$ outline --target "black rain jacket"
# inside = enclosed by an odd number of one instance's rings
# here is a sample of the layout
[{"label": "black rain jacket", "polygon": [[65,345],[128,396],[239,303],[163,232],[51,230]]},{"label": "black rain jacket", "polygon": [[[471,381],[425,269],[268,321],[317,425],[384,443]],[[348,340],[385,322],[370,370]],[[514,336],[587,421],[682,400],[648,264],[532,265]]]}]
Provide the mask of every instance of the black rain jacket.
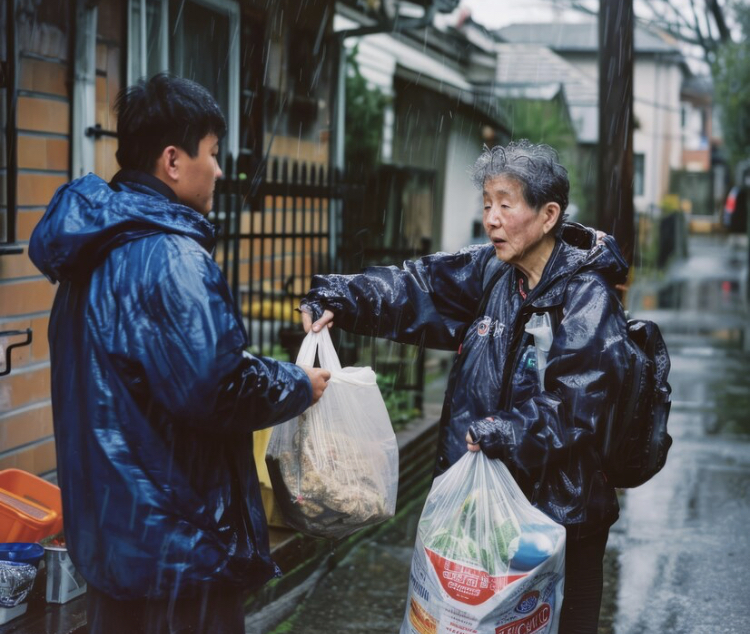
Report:
[{"label": "black rain jacket", "polygon": [[[471,247],[454,254],[439,253],[404,263],[403,267],[371,267],[356,275],[314,276],[312,289],[304,300],[317,318],[325,308],[334,312],[336,325],[348,331],[436,348],[459,350],[451,371],[441,419],[436,476],[445,471],[466,452],[466,432],[470,430],[488,456],[504,460],[532,504],[574,532],[575,537],[589,535],[611,525],[618,518],[619,508],[614,488],[607,483],[598,449],[600,424],[613,408],[626,368],[626,318],[613,286],[626,280],[627,266],[611,236],[595,247],[595,234],[579,225],[567,224],[538,283],[524,298],[518,291],[519,273],[496,258],[492,245]],[[531,315],[549,311],[555,334],[548,355],[543,390],[533,361],[534,338],[523,330]],[[477,315],[484,288],[498,275],[481,315]]]},{"label": "black rain jacket", "polygon": [[280,573],[271,556],[257,473],[252,454],[252,432],[292,418],[310,406],[313,389],[304,371],[293,364],[248,354],[246,333],[222,273],[210,254],[214,244],[214,227],[197,212],[174,201],[154,177],[138,172],[120,172],[111,185],[92,174],[60,187],[32,235],[29,251],[32,261],[52,281],[60,281],[50,319],[51,386],[59,482],[62,492],[66,540],[71,559],[86,580],[109,596],[122,600],[185,595],[206,582],[254,588]]}]

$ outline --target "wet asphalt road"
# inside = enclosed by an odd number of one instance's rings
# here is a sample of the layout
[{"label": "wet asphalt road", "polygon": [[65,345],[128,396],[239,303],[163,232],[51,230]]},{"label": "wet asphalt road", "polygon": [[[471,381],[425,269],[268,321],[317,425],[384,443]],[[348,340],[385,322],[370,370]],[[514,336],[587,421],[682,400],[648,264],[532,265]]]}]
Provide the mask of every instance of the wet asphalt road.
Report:
[{"label": "wet asphalt road", "polygon": [[610,555],[616,555],[617,577],[611,581],[616,588],[612,630],[617,634],[672,632],[689,634],[720,633],[747,634],[750,630],[750,407],[750,323],[744,296],[747,281],[746,251],[735,247],[726,239],[692,238],[689,261],[673,268],[656,297],[645,293],[633,310],[635,315],[653,319],[662,325],[672,361],[673,404],[668,427],[675,441],[664,470],[645,486],[625,492],[621,517],[610,535]]},{"label": "wet asphalt road", "polygon": [[[747,282],[747,246],[735,247],[725,238],[692,237],[689,260],[676,265],[661,283],[633,287],[630,308],[633,315],[652,319],[661,325],[672,359],[673,406],[668,427],[675,441],[664,470],[643,487],[623,492],[621,518],[612,529],[605,562],[606,579],[599,634],[631,634],[672,633],[683,634],[750,634],[750,320],[744,295]],[[395,634],[403,616],[412,551],[422,500],[417,501],[386,528],[376,539],[357,546],[336,570],[326,576],[315,591],[275,633],[324,634]]]}]

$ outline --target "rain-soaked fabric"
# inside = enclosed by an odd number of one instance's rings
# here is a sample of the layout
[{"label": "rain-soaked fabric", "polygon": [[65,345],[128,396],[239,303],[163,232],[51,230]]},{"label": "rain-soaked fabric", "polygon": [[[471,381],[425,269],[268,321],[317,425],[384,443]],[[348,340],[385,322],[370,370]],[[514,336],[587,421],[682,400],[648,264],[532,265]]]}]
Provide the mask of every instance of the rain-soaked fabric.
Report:
[{"label": "rain-soaked fabric", "polygon": [[88,634],[244,634],[244,592],[239,588],[211,582],[204,585],[188,598],[162,599],[116,600],[90,586],[86,593],[86,622]]},{"label": "rain-soaked fabric", "polygon": [[[566,225],[537,286],[522,297],[517,270],[497,260],[492,245],[471,247],[455,254],[436,254],[396,267],[370,267],[361,274],[345,276],[316,276],[305,302],[317,316],[324,309],[332,310],[337,325],[354,332],[445,349],[460,349],[451,370],[441,421],[436,475],[445,471],[466,452],[466,433],[470,428],[486,454],[504,461],[531,502],[560,524],[576,527],[578,536],[593,532],[616,521],[619,511],[615,491],[605,480],[596,441],[598,426],[610,410],[625,371],[626,319],[612,286],[625,280],[627,265],[610,237],[596,247],[594,234],[579,225]],[[549,312],[558,322],[546,360],[543,391],[540,385],[533,337],[524,331],[527,320],[539,312]],[[482,314],[477,316],[484,287],[501,269]]]},{"label": "rain-soaked fabric", "polygon": [[149,174],[117,179],[111,186],[92,174],[60,187],[33,233],[29,251],[32,261],[52,281],[59,281],[49,327],[55,437],[67,543],[74,564],[90,584],[118,600],[184,595],[194,585],[213,580],[244,586],[258,585],[280,573],[270,556],[266,525],[252,452],[252,431],[290,419],[308,407],[312,396],[309,380],[301,368],[243,352],[248,340],[224,278],[209,253],[214,243],[214,229],[201,215],[149,187]]},{"label": "rain-soaked fabric", "polygon": [[606,528],[598,532],[580,539],[570,538],[566,539],[564,597],[558,634],[597,634],[603,589],[604,571],[603,562],[610,529]]}]

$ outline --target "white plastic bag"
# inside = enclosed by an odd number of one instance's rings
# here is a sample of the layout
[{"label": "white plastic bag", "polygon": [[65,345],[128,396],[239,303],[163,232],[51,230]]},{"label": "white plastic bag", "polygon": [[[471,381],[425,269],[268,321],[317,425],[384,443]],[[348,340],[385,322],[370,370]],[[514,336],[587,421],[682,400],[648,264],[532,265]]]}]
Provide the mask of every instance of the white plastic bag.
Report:
[{"label": "white plastic bag", "polygon": [[435,480],[421,515],[412,563],[405,616],[399,634],[517,634],[522,632],[557,633],[564,585],[565,530],[529,503],[502,462],[490,459],[480,452],[468,452],[444,474]]},{"label": "white plastic bag", "polygon": [[313,366],[317,349],[321,367],[332,372],[328,386],[320,400],[300,416],[274,428],[266,454],[266,460],[275,496],[284,517],[289,525],[312,536],[334,538],[344,537],[365,526],[381,522],[394,516],[398,482],[398,447],[391,423],[373,371],[368,367],[348,367],[342,369],[326,327],[317,333],[310,332],[303,341],[297,360],[298,365]]}]

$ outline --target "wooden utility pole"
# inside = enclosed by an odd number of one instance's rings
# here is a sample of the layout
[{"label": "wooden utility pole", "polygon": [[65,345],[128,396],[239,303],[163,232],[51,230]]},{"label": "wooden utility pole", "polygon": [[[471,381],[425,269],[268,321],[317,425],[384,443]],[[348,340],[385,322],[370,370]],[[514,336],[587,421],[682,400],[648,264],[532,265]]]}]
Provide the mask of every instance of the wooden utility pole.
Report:
[{"label": "wooden utility pole", "polygon": [[634,251],[635,223],[633,199],[633,91],[634,27],[633,0],[600,0],[599,23],[599,168],[597,184],[597,228],[614,236],[627,260],[632,264]]}]

